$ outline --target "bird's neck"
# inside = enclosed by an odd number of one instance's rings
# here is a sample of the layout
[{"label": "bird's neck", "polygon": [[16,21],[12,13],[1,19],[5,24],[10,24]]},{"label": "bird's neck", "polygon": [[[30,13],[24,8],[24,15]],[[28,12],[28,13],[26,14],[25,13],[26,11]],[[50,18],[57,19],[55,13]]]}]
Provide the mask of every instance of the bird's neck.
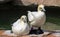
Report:
[{"label": "bird's neck", "polygon": [[39,10],[38,10],[38,12],[43,12]]},{"label": "bird's neck", "polygon": [[39,9],[37,9],[38,12],[43,12]]},{"label": "bird's neck", "polygon": [[20,21],[22,26],[23,24],[24,26],[24,22],[22,21]]}]

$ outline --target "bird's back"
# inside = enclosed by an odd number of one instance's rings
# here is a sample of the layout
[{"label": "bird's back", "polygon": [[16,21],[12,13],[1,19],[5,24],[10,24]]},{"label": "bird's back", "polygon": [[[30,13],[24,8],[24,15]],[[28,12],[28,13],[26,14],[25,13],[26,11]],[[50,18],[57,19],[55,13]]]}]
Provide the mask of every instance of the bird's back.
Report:
[{"label": "bird's back", "polygon": [[[46,17],[44,12],[41,12],[41,11],[40,12],[36,12],[36,11],[35,12],[31,12],[29,15],[32,15],[29,18],[32,21],[33,20],[33,22],[30,23],[34,26],[39,26],[45,23]],[[31,18],[32,17],[32,18]],[[32,19],[32,20],[31,19]]]}]

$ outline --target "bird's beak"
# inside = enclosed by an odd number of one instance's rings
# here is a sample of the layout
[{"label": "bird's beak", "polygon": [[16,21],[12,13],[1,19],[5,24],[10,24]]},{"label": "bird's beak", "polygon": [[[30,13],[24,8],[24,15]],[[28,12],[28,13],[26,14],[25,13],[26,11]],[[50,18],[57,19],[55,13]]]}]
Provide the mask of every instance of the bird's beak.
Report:
[{"label": "bird's beak", "polygon": [[43,7],[42,11],[46,11]]}]

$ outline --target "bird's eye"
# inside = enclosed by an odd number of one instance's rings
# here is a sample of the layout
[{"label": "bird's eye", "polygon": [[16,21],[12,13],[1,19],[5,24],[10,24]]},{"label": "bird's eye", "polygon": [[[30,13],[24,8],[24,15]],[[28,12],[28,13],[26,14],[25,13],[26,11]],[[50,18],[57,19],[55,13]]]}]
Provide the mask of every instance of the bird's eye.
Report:
[{"label": "bird's eye", "polygon": [[24,19],[23,17],[22,20]]},{"label": "bird's eye", "polygon": [[38,8],[41,9],[43,8]]}]

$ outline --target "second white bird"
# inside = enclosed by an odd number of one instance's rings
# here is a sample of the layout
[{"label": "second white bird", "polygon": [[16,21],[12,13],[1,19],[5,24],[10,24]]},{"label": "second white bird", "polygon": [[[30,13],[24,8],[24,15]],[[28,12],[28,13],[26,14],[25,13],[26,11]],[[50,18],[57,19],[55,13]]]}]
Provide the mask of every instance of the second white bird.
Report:
[{"label": "second white bird", "polygon": [[14,34],[20,35],[24,35],[29,34],[30,28],[30,27],[27,22],[27,18],[24,14],[22,17],[21,15],[21,18],[17,20],[17,21],[13,23],[12,30]]}]

